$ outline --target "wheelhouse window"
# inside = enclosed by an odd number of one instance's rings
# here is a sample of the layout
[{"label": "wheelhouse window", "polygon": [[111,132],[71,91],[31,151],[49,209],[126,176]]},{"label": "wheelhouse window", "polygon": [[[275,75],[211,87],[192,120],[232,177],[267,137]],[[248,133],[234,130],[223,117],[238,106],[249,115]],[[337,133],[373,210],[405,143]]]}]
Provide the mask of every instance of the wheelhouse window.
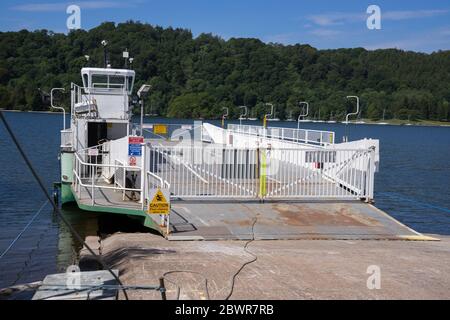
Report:
[{"label": "wheelhouse window", "polygon": [[83,78],[82,76],[83,82],[83,86],[86,88],[90,87],[89,86],[89,79],[88,74],[83,74]]},{"label": "wheelhouse window", "polygon": [[133,89],[134,81],[134,77],[130,76],[128,77],[127,78],[127,90],[129,94],[131,94]]},{"label": "wheelhouse window", "polygon": [[125,78],[124,76],[116,75],[112,75],[108,76],[108,86],[113,89],[116,88],[120,88],[120,89],[124,88],[125,84]]},{"label": "wheelhouse window", "polygon": [[108,73],[108,72],[86,70],[82,75],[83,84],[86,90],[90,90],[100,92],[115,92],[119,93],[125,92],[129,95],[131,95],[133,89],[134,81],[134,73],[128,72],[120,72],[122,71]]},{"label": "wheelhouse window", "polygon": [[108,85],[108,76],[106,75],[93,74],[91,80],[91,87],[94,88],[109,88]]}]

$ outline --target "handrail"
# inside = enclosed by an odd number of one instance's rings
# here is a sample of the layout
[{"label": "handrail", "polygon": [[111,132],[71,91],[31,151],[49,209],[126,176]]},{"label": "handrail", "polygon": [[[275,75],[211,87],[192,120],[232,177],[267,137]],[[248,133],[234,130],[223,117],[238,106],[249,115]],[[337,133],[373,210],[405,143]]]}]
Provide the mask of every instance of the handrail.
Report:
[{"label": "handrail", "polygon": [[160,181],[161,185],[161,187],[164,186],[164,179],[163,181],[162,177],[160,177],[157,175],[149,171],[147,171],[147,174],[150,175],[156,179]]},{"label": "handrail", "polygon": [[161,177],[153,173],[154,172],[147,171],[147,174],[150,175],[156,179],[160,181],[161,185],[161,187],[162,187],[166,186],[169,190],[170,188],[170,184],[169,182],[165,180]]},{"label": "handrail", "polygon": [[303,119],[308,116],[309,112],[309,103],[304,101],[300,102],[299,101],[299,106],[302,106],[300,105],[305,104],[306,106],[306,113],[304,114],[300,113],[298,117],[297,124],[297,129],[300,129],[300,121],[301,117]]},{"label": "handrail", "polygon": [[325,133],[329,134],[330,133],[335,134],[335,132],[331,131],[318,130],[312,129],[303,129],[291,128],[275,127],[271,127],[265,128],[261,126],[243,125],[233,124],[229,124],[228,127],[236,127],[234,126],[249,128],[259,128],[264,130],[277,129],[279,130],[286,129],[297,131],[304,131],[320,133]]},{"label": "handrail", "polygon": [[[244,125],[240,125],[230,124],[228,126],[228,130],[236,132],[250,135],[255,136],[259,136],[262,134],[268,138],[272,138],[282,140],[298,142],[302,141],[307,144],[312,144],[327,145],[334,144],[335,138],[335,133],[331,131],[313,130],[306,129],[286,128],[271,127],[267,128],[259,126]],[[318,141],[309,139],[308,138],[311,133],[314,134],[320,134],[320,138]],[[323,138],[327,136],[331,136],[331,140],[330,138],[329,141],[323,141]],[[286,132],[292,132],[292,137],[283,135]],[[300,138],[298,133],[304,133],[304,138]],[[274,134],[276,130],[279,134]]]},{"label": "handrail", "polygon": [[[114,190],[129,191],[140,192],[143,190],[139,189],[141,188],[137,189],[122,187],[119,188],[117,187],[95,185],[94,183],[94,187],[98,189],[109,189]],[[75,169],[74,172],[76,176],[80,186],[87,187],[92,187],[92,184],[87,184],[83,183],[81,179],[75,172]]]},{"label": "handrail", "polygon": [[50,97],[50,101],[51,107],[55,109],[62,110],[63,114],[63,129],[66,130],[66,112],[64,108],[62,107],[54,106],[53,101],[53,92],[57,90],[65,92],[65,89],[63,88],[52,88],[51,91]]},{"label": "handrail", "polygon": [[[114,187],[94,184],[94,180],[93,177],[89,177],[93,180],[90,184],[83,183],[82,179],[78,173],[76,168],[79,166],[74,166],[76,167],[72,170],[76,178],[78,185],[84,187],[92,187],[98,189],[104,189],[117,190],[126,191],[143,192],[142,188],[136,189],[138,188]],[[80,159],[78,154],[75,154],[76,158],[75,158],[79,165],[80,164],[85,166],[100,167],[117,167],[117,165],[112,165],[96,164],[86,163],[84,162]],[[121,168],[137,168],[135,167],[125,166],[121,166]]]},{"label": "handrail", "polygon": [[[80,163],[80,164],[88,166],[93,166],[110,167],[117,167],[117,165],[105,164],[94,164],[85,162],[82,160],[80,158],[78,153],[75,154],[75,155],[78,160]],[[122,168],[127,169],[137,169],[141,170],[142,169],[141,167],[133,166],[122,166]]]}]

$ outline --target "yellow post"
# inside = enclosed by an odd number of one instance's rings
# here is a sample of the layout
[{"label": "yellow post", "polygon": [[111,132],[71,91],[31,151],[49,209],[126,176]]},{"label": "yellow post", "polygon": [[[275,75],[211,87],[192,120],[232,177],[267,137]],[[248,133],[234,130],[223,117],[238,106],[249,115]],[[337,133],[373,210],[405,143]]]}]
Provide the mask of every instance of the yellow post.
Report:
[{"label": "yellow post", "polygon": [[266,195],[266,191],[267,171],[267,163],[266,150],[264,149],[259,149],[261,162],[260,160],[260,186],[259,195],[260,199],[263,199]]},{"label": "yellow post", "polygon": [[263,127],[266,128],[267,126],[267,115],[264,115],[263,122]]},{"label": "yellow post", "polygon": [[224,128],[225,124],[225,118],[223,115],[222,120],[222,128]]}]

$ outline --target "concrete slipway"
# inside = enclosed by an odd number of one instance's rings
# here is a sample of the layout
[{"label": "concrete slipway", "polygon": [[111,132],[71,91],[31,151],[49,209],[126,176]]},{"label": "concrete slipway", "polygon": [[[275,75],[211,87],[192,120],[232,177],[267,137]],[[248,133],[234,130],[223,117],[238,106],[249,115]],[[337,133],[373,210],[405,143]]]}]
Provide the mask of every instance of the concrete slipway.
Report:
[{"label": "concrete slipway", "polygon": [[[166,275],[167,299],[176,299],[179,291],[179,298],[184,300],[203,299],[223,299],[229,294],[231,287],[230,279],[244,263],[257,257],[256,261],[246,266],[236,278],[232,299],[244,300],[267,299],[450,299],[450,237],[441,237],[440,241],[312,240],[272,240],[251,242],[244,251],[245,241],[168,241],[159,236],[150,234],[120,234],[115,234],[99,243],[97,238],[89,238],[90,243],[97,246],[108,263],[119,271],[122,282],[127,285],[156,285],[160,277]],[[367,286],[368,268],[375,265],[380,268],[380,289],[369,290]],[[141,291],[129,291],[130,299],[161,299],[159,292]],[[208,279],[208,292],[205,286],[205,279]]]},{"label": "concrete slipway", "polygon": [[[168,299],[224,299],[231,290],[231,278],[245,262],[256,260],[245,267],[237,276],[231,299],[247,300],[252,299],[450,299],[450,237],[422,235],[401,224],[373,206],[361,202],[273,203],[210,203],[174,202],[172,216],[172,234],[166,239],[159,235],[146,233],[116,234],[102,240],[94,236],[87,239],[91,247],[96,247],[108,264],[119,271],[121,280],[127,285],[155,285],[163,275],[166,281]],[[372,290],[367,287],[370,266],[379,266],[381,277],[381,288]],[[131,299],[161,299],[159,292],[133,291],[128,293]],[[81,254],[81,264],[90,260],[84,249]],[[437,240],[441,241],[410,241],[415,240]]]}]

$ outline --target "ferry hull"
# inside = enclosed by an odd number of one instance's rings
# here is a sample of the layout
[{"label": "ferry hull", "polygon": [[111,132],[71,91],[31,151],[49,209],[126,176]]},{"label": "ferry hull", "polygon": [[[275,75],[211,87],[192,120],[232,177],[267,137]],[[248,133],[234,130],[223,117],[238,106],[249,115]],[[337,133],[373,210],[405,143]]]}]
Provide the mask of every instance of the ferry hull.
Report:
[{"label": "ferry hull", "polygon": [[61,186],[61,203],[62,205],[76,201],[71,190],[71,185],[69,184],[62,183]]},{"label": "ferry hull", "polygon": [[75,201],[71,188],[72,181],[73,177],[73,161],[74,153],[70,152],[62,151],[61,154],[61,204],[63,204]]}]

